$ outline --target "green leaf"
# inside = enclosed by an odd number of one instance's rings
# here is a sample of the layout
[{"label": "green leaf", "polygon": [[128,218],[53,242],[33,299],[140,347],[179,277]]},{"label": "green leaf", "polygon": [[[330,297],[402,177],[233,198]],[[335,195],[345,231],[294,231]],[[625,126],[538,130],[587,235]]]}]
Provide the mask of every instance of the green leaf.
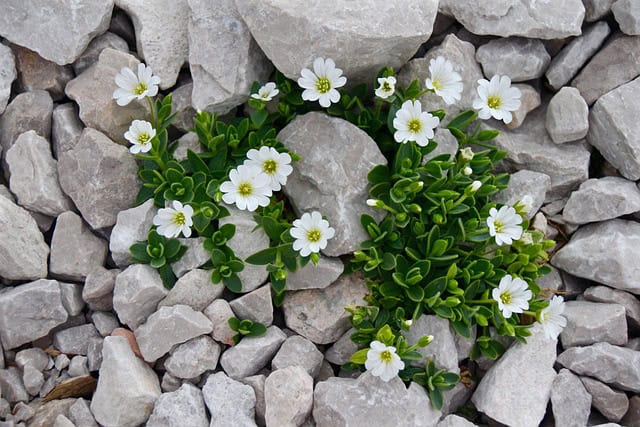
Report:
[{"label": "green leaf", "polygon": [[260,128],[264,124],[267,119],[269,114],[266,110],[267,109],[261,109],[259,110],[253,110],[250,115],[251,120],[255,128]]},{"label": "green leaf", "polygon": [[187,149],[187,157],[193,171],[196,172],[202,172],[208,175],[209,173],[209,169],[205,162],[197,154],[190,149]]},{"label": "green leaf", "polygon": [[169,289],[173,288],[177,279],[170,265],[166,264],[157,270],[165,287],[165,288]]},{"label": "green leaf", "polygon": [[166,264],[166,260],[164,256],[163,257],[155,258],[151,259],[150,264],[150,266],[156,269],[158,269],[162,267]]},{"label": "green leaf", "polygon": [[433,389],[435,390],[429,390],[429,397],[432,405],[436,410],[440,410],[443,406],[444,401],[442,392],[437,389]]},{"label": "green leaf", "polygon": [[259,322],[254,322],[252,326],[248,335],[253,337],[260,336],[264,335],[267,331],[267,327],[263,324]]},{"label": "green leaf", "polygon": [[237,274],[233,273],[230,277],[225,277],[222,279],[225,286],[231,291],[235,293],[240,293],[242,290],[242,283]]},{"label": "green leaf", "polygon": [[424,291],[422,287],[418,286],[413,286],[408,288],[404,291],[409,299],[415,302],[420,302],[423,300],[424,296]]},{"label": "green leaf", "polygon": [[235,331],[237,332],[240,326],[240,321],[238,318],[234,317],[230,317],[227,322],[230,328]]},{"label": "green leaf", "polygon": [[151,259],[147,252],[147,242],[139,242],[130,246],[130,252],[134,260],[139,263],[150,263]]},{"label": "green leaf", "polygon": [[364,348],[362,349],[357,351],[351,356],[350,361],[355,364],[360,365],[364,365],[367,359],[367,353],[369,350],[369,348]]},{"label": "green leaf", "polygon": [[451,120],[447,126],[448,129],[455,129],[464,130],[471,122],[477,118],[477,112],[470,110],[466,110]]},{"label": "green leaf", "polygon": [[277,254],[278,249],[274,247],[269,248],[265,249],[251,255],[245,259],[245,262],[256,265],[266,265],[275,262]]},{"label": "green leaf", "polygon": [[390,181],[390,172],[388,166],[384,165],[375,165],[369,172],[367,176],[369,182],[373,184]]}]

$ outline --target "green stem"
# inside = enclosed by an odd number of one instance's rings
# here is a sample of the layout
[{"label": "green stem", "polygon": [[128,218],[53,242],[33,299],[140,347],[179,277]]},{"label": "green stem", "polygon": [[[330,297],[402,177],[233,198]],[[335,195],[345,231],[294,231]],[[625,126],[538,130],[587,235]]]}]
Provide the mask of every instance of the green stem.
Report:
[{"label": "green stem", "polygon": [[497,302],[493,299],[481,299],[477,300],[470,300],[464,302],[467,304],[471,304],[469,303],[478,304],[493,304]]},{"label": "green stem", "polygon": [[523,311],[523,314],[526,314],[535,318],[537,318],[537,313],[532,311]]},{"label": "green stem", "polygon": [[157,119],[153,102],[149,96],[145,97],[149,106],[153,129],[157,129],[158,126]]},{"label": "green stem", "polygon": [[435,91],[431,89],[424,89],[417,94],[414,99],[418,99],[419,98],[425,94],[431,92],[433,93]]}]

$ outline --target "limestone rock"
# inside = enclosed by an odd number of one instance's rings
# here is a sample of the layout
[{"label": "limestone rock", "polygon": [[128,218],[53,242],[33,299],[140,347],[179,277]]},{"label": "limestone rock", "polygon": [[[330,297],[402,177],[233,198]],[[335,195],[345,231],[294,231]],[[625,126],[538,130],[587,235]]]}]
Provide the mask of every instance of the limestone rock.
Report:
[{"label": "limestone rock", "polygon": [[55,158],[58,158],[60,154],[73,149],[79,140],[84,127],[78,116],[78,110],[75,103],[65,103],[55,107],[52,114],[52,122],[51,139],[52,151]]},{"label": "limestone rock", "polygon": [[512,82],[520,82],[534,79],[542,76],[549,64],[551,59],[544,46],[540,40],[515,37],[513,38],[503,38],[493,40],[479,47],[476,53],[476,59],[482,66],[485,75],[489,80],[495,75],[505,75],[510,77]]},{"label": "limestone rock", "polygon": [[87,364],[87,357],[78,355],[75,355],[71,360],[69,365],[68,372],[69,376],[74,377],[89,376],[90,374]]},{"label": "limestone rock", "polygon": [[69,419],[76,424],[77,427],[98,427],[98,426],[90,410],[89,405],[85,399],[79,397],[76,401],[69,409]]},{"label": "limestone rock", "polygon": [[624,307],[628,324],[635,329],[640,330],[640,301],[632,295],[626,292],[609,288],[605,286],[593,286],[584,291],[584,298],[590,301],[619,304]]},{"label": "limestone rock", "polygon": [[56,332],[53,339],[53,346],[64,354],[71,355],[86,355],[88,351],[88,345],[92,337],[101,337],[93,324],[87,324],[85,325],[73,327]]},{"label": "limestone rock", "polygon": [[625,425],[632,426],[636,426],[640,424],[640,396],[634,396],[629,399],[629,409],[621,421]]},{"label": "limestone rock", "polygon": [[32,396],[37,396],[41,388],[45,381],[42,372],[38,370],[31,365],[24,366],[22,378],[24,386],[28,393]]},{"label": "limestone rock", "polygon": [[254,409],[256,400],[254,391],[251,386],[243,384],[229,377],[222,372],[218,372],[209,376],[202,390],[207,408],[211,414],[211,422],[210,427],[224,427],[232,425],[239,427],[255,427],[254,414]]},{"label": "limestone rock", "polygon": [[236,334],[229,326],[227,321],[230,317],[234,317],[235,315],[231,309],[229,304],[226,300],[220,299],[215,299],[204,311],[204,313],[212,323],[213,327],[212,337],[217,341],[229,345],[234,345],[233,338]]},{"label": "limestone rock", "polygon": [[610,11],[611,7],[615,0],[583,0],[586,12],[585,15],[585,22],[592,22],[597,20],[603,17]]},{"label": "limestone rock", "polygon": [[450,371],[459,372],[457,350],[454,339],[454,334],[449,325],[449,321],[434,315],[423,315],[414,321],[409,330],[405,334],[408,344],[412,345],[416,344],[418,340],[424,336],[429,335],[433,335],[433,341],[428,346],[416,349],[423,355],[423,360],[415,362],[417,366],[424,367],[427,358],[432,358],[439,369],[444,368]]},{"label": "limestone rock", "polygon": [[295,272],[287,274],[286,283],[286,290],[321,289],[325,288],[337,280],[344,270],[344,265],[340,259],[321,256],[317,265],[313,265],[313,263],[308,263],[304,268],[299,269]]},{"label": "limestone rock", "polygon": [[467,419],[457,415],[452,414],[446,416],[442,421],[438,423],[436,427],[476,427],[476,425],[467,420]]},{"label": "limestone rock", "polygon": [[[568,301],[565,305],[565,310],[564,314],[567,320],[567,325],[562,331],[560,335],[560,339],[564,348],[593,344],[597,342],[606,342],[616,345],[625,345],[627,342],[627,327],[624,307],[618,304],[597,303],[585,301]],[[599,320],[596,322],[593,321],[594,318]]]},{"label": "limestone rock", "polygon": [[[196,111],[192,106],[192,99],[193,83],[191,82],[173,89],[172,96],[172,112],[176,113],[176,116],[172,122],[172,125],[183,132],[187,132],[191,141],[195,141],[195,147],[191,149],[196,152],[202,151],[197,136],[194,132],[190,132],[194,127],[194,123],[193,121]],[[176,153],[180,148],[180,144],[178,148],[174,153],[174,156],[177,160],[180,153],[176,154]],[[184,150],[184,158],[186,158],[186,150]],[[179,139],[181,140],[187,136],[185,135]]]},{"label": "limestone rock", "polygon": [[139,264],[134,264],[116,276],[113,300],[113,307],[119,318],[122,323],[128,325],[131,329],[135,329],[141,324],[145,322],[148,316],[155,312],[158,303],[166,296],[168,292],[164,287],[160,277],[156,270],[147,265]]},{"label": "limestone rock", "polygon": [[291,366],[273,372],[266,378],[264,391],[266,412],[265,413],[265,418],[267,425],[280,426],[284,427],[287,426],[293,427],[301,425],[311,413],[313,405],[313,379],[305,369],[299,366]]},{"label": "limestone rock", "polygon": [[209,270],[198,269],[194,269],[182,276],[168,293],[166,297],[158,304],[159,307],[166,306],[173,306],[179,304],[187,305],[198,311],[202,311],[214,301],[222,295],[225,287],[221,284],[215,284],[211,283]]},{"label": "limestone rock", "polygon": [[579,378],[566,369],[561,369],[553,382],[550,399],[551,399],[554,418],[556,425],[569,426],[586,426],[589,417],[592,399],[590,395],[582,384]]},{"label": "limestone rock", "polygon": [[592,378],[582,376],[581,380],[586,390],[592,397],[592,405],[609,420],[615,422],[620,421],[627,411],[629,407],[629,400],[624,392],[614,390],[605,384]]},{"label": "limestone rock", "polygon": [[276,326],[270,326],[265,335],[257,337],[245,337],[236,345],[226,350],[220,359],[221,366],[229,377],[236,379],[241,379],[255,374],[262,368],[267,365],[285,340],[287,336]]},{"label": "limestone rock", "polygon": [[238,319],[248,319],[269,326],[273,323],[273,307],[271,295],[271,286],[268,284],[231,301],[230,306]]},{"label": "limestone rock", "polygon": [[588,118],[589,110],[587,105],[577,89],[572,87],[563,87],[560,91],[555,94],[549,103],[546,116],[546,128],[553,141],[558,144],[582,139],[587,135],[589,128]]},{"label": "limestone rock", "polygon": [[185,383],[176,391],[169,393],[163,393],[156,402],[152,413],[146,425],[149,427],[177,427],[182,426],[205,427],[209,427],[209,421],[206,414],[204,401],[201,390],[191,384]]},{"label": "limestone rock", "polygon": [[128,209],[123,210],[117,213],[116,222],[111,233],[109,247],[114,261],[118,267],[123,268],[130,265],[130,259],[131,255],[129,250],[130,246],[139,241],[143,241],[147,240],[148,232],[151,228],[153,218],[156,214],[158,209],[154,205],[153,199],[151,199],[138,206]]},{"label": "limestone rock", "polygon": [[324,358],[322,354],[314,344],[308,340],[298,335],[294,335],[287,338],[280,348],[278,352],[272,360],[271,366],[274,371],[294,366],[301,366],[311,377],[316,378],[320,371],[322,363]]},{"label": "limestone rock", "polygon": [[19,370],[14,367],[10,367],[7,369],[0,369],[0,393],[9,403],[26,402],[30,401],[29,395],[23,384]]},{"label": "limestone rock", "polygon": [[254,391],[256,399],[255,408],[255,413],[256,423],[260,426],[265,426],[265,413],[266,409],[264,391],[265,382],[266,378],[265,375],[255,375],[239,380],[243,383],[248,385],[252,387]]},{"label": "limestone rock", "polygon": [[342,365],[348,362],[350,358],[358,349],[358,345],[350,339],[351,335],[358,330],[351,328],[340,337],[325,353],[325,359],[330,362],[337,365]]},{"label": "limestone rock", "polygon": [[171,265],[173,272],[177,277],[181,277],[186,273],[203,265],[211,259],[211,254],[204,249],[203,244],[206,239],[203,237],[194,237],[190,238],[180,238],[179,240],[182,245],[188,248],[182,257]]},{"label": "limestone rock", "polygon": [[50,368],[50,357],[42,349],[38,348],[27,348],[16,353],[14,360],[16,364],[20,369],[24,369],[28,365],[32,366],[39,371],[43,371],[46,369]]},{"label": "limestone rock", "polygon": [[82,293],[83,298],[93,310],[111,311],[113,307],[113,292],[115,285],[116,277],[122,272],[116,269],[110,270],[103,268],[98,268],[87,275]]},{"label": "limestone rock", "polygon": [[212,371],[216,369],[221,350],[221,346],[208,336],[200,336],[177,346],[171,351],[171,355],[166,360],[164,365],[168,372],[174,377],[187,379],[197,377],[207,371]]},{"label": "limestone rock", "polygon": [[537,108],[541,105],[541,99],[538,90],[527,84],[516,84],[513,86],[520,90],[521,94],[521,101],[520,108],[512,112],[512,121],[507,126],[508,129],[515,129],[521,126],[529,113]]},{"label": "limestone rock", "polygon": [[15,58],[10,48],[4,45],[0,46],[0,72],[0,115],[4,112],[11,93],[11,86],[16,77]]},{"label": "limestone rock", "polygon": [[97,62],[100,54],[104,49],[109,48],[127,53],[129,52],[127,41],[115,33],[107,31],[92,40],[82,54],[73,62],[73,68],[76,75],[79,75]]},{"label": "limestone rock", "polygon": [[86,303],[82,299],[82,290],[83,286],[78,284],[60,282],[59,284],[61,289],[61,297],[62,303],[66,310],[70,316],[78,316],[82,311]]},{"label": "limestone rock", "polygon": [[119,323],[117,319],[113,314],[105,312],[96,311],[91,314],[91,319],[95,327],[99,331],[100,335],[104,337],[110,335],[113,331],[115,329],[119,327]]},{"label": "limestone rock", "polygon": [[622,32],[628,35],[640,35],[640,5],[636,1],[628,0],[618,0],[612,5],[611,10],[616,20],[619,24]]},{"label": "limestone rock", "polygon": [[551,180],[549,176],[543,173],[536,172],[522,169],[511,175],[508,188],[502,190],[493,197],[493,201],[512,206],[526,196],[530,196],[533,200],[530,211],[525,215],[528,219],[532,218],[544,203],[547,191],[551,188]]},{"label": "limestone rock", "polygon": [[70,66],[62,66],[43,58],[35,52],[29,49],[17,46],[14,48],[16,63],[16,67],[18,71],[18,85],[20,92],[24,92],[38,90],[44,90],[48,91],[54,101],[58,101],[65,97],[64,90],[66,85],[74,76],[73,71]]},{"label": "limestone rock", "polygon": [[578,190],[572,193],[563,210],[563,217],[566,221],[576,224],[582,224],[607,220],[640,211],[640,190],[634,182],[618,177],[605,177],[598,179],[590,179],[581,184]]}]

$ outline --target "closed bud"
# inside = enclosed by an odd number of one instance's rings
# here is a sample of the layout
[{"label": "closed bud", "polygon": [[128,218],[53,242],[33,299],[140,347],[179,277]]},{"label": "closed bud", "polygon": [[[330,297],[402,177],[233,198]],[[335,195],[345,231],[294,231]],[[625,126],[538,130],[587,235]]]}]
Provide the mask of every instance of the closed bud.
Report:
[{"label": "closed bud", "polygon": [[481,182],[477,180],[473,181],[469,188],[472,193],[474,193],[479,190],[482,185],[482,182]]},{"label": "closed bud", "polygon": [[281,269],[274,272],[274,276],[276,279],[277,280],[281,281],[286,279],[287,275],[287,271],[283,269]]},{"label": "closed bud", "polygon": [[422,181],[418,181],[410,184],[407,189],[411,192],[417,192],[421,190],[423,188],[424,184]]},{"label": "closed bud", "polygon": [[422,211],[421,207],[417,204],[414,203],[407,206],[407,209],[412,213],[416,214],[420,214]]},{"label": "closed bud", "polygon": [[474,153],[471,148],[467,147],[465,148],[460,150],[460,155],[462,160],[466,162],[470,162],[474,157]]},{"label": "closed bud", "polygon": [[466,166],[465,168],[464,166],[463,173],[466,176],[472,175],[473,171],[470,167]]}]

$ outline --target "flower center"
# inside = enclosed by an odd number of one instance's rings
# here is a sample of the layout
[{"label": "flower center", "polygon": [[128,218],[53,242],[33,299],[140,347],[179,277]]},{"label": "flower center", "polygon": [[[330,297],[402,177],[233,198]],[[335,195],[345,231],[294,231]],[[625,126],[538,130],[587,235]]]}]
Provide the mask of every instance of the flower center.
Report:
[{"label": "flower center", "polygon": [[409,121],[407,125],[409,131],[413,133],[418,133],[421,129],[422,128],[422,124],[420,120],[414,118]]},{"label": "flower center", "polygon": [[253,186],[248,182],[243,182],[239,184],[238,188],[238,192],[242,197],[246,197],[250,196],[253,192]]},{"label": "flower center", "polygon": [[329,79],[325,77],[319,77],[316,84],[316,89],[319,93],[324,94],[328,92],[331,88],[331,83]]},{"label": "flower center", "polygon": [[492,95],[488,97],[487,102],[488,106],[493,109],[496,109],[500,107],[502,103],[500,97],[496,95]]},{"label": "flower center", "polygon": [[185,225],[186,221],[186,219],[184,213],[180,212],[178,212],[174,214],[173,219],[173,223],[177,225]]},{"label": "flower center", "polygon": [[494,220],[494,226],[496,233],[502,233],[504,228],[504,224],[500,221],[496,220]]},{"label": "flower center", "polygon": [[321,238],[321,233],[319,229],[312,229],[307,232],[307,240],[312,243],[314,243],[318,242]]},{"label": "flower center", "polygon": [[542,316],[542,321],[544,322],[548,321],[551,316],[551,312],[548,310],[544,312]]},{"label": "flower center", "polygon": [[442,85],[440,81],[439,83],[439,80],[434,80],[436,79],[432,80],[432,86],[433,86],[435,90],[440,90],[442,89]]},{"label": "flower center", "polygon": [[274,159],[270,159],[263,162],[263,172],[264,172],[269,175],[273,175],[276,172],[277,168],[277,163]]},{"label": "flower center", "polygon": [[503,304],[510,304],[512,300],[512,296],[510,292],[507,291],[500,294],[500,298]]},{"label": "flower center", "polygon": [[387,82],[385,81],[382,86],[383,91],[386,92],[390,92],[392,90],[390,85],[389,82]]},{"label": "flower center", "polygon": [[392,354],[389,350],[385,350],[380,353],[380,357],[381,361],[387,364],[391,363],[392,359]]},{"label": "flower center", "polygon": [[145,132],[144,133],[140,133],[137,138],[138,143],[142,145],[144,145],[148,143],[150,139],[151,139],[149,134]]},{"label": "flower center", "polygon": [[137,95],[142,95],[146,90],[147,92],[148,87],[145,83],[141,82],[133,89],[133,93]]}]

